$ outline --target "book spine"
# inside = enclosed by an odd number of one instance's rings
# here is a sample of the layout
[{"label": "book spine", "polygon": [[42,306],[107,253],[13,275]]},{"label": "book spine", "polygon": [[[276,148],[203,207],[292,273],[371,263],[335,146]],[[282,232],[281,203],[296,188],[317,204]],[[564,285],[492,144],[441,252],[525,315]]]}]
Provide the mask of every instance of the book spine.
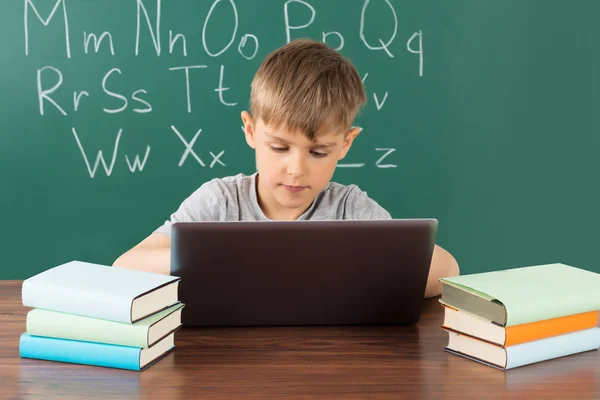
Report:
[{"label": "book spine", "polygon": [[139,371],[140,348],[68,340],[34,336],[25,333],[21,335],[19,347],[21,357],[71,363],[115,368]]},{"label": "book spine", "polygon": [[593,328],[544,339],[512,346],[506,347],[507,357],[507,362],[506,369],[509,369],[525,365],[587,351],[598,349],[600,346],[600,328]]}]

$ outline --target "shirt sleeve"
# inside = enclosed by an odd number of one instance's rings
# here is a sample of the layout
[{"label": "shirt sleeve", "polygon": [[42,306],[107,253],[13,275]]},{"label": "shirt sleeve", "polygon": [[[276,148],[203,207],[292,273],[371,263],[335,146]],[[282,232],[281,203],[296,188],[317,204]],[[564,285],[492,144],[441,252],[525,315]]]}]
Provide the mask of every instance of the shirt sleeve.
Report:
[{"label": "shirt sleeve", "polygon": [[392,218],[389,212],[381,206],[374,200],[368,197],[367,192],[361,190],[355,186],[349,195],[346,204],[346,214],[351,216],[351,219],[358,220],[387,220]]},{"label": "shirt sleeve", "polygon": [[208,184],[204,184],[194,192],[187,198],[186,198],[175,212],[171,214],[170,219],[165,221],[163,225],[154,231],[159,232],[171,238],[171,225],[176,222],[211,221],[219,221],[220,209],[224,203],[220,200],[218,195],[212,190]]}]

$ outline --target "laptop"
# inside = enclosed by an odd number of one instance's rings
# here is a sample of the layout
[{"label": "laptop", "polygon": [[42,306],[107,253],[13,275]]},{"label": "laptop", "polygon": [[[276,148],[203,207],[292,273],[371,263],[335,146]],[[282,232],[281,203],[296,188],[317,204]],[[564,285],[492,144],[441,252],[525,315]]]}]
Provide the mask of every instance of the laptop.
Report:
[{"label": "laptop", "polygon": [[183,310],[182,321],[184,326],[261,326],[412,324],[419,321],[438,225],[437,219],[394,219],[387,220],[284,221],[222,222],[179,222],[172,225],[171,248],[171,274],[180,277],[179,298],[186,305]]}]

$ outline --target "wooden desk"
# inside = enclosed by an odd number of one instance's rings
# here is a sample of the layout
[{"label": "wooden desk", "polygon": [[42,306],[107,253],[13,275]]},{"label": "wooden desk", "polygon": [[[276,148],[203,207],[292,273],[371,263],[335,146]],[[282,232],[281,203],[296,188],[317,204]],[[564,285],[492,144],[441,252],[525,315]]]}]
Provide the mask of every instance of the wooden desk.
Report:
[{"label": "wooden desk", "polygon": [[448,336],[439,327],[444,315],[436,299],[426,300],[421,321],[415,326],[373,327],[314,327],[199,329],[185,328],[177,331],[175,351],[146,371],[138,372],[27,359],[20,359],[18,349],[19,335],[24,332],[27,309],[21,305],[21,281],[0,281],[0,399],[73,399],[88,398],[115,399],[272,399],[276,398],[327,399],[463,399],[467,398],[554,399],[600,399],[600,355],[598,351],[584,353],[503,372],[447,353],[443,350]]}]

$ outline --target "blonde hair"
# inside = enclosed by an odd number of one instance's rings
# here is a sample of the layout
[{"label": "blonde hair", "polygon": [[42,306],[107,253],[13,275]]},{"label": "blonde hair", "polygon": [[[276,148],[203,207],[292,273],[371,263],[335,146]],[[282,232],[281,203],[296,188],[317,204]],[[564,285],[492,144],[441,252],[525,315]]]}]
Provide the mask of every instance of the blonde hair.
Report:
[{"label": "blonde hair", "polygon": [[251,85],[250,109],[254,119],[262,118],[264,123],[286,128],[293,132],[301,132],[312,140],[325,133],[340,132],[347,133],[360,108],[366,101],[365,91],[360,77],[354,66],[337,52],[322,43],[307,39],[299,39],[290,42],[269,54],[263,62],[256,73]]}]

